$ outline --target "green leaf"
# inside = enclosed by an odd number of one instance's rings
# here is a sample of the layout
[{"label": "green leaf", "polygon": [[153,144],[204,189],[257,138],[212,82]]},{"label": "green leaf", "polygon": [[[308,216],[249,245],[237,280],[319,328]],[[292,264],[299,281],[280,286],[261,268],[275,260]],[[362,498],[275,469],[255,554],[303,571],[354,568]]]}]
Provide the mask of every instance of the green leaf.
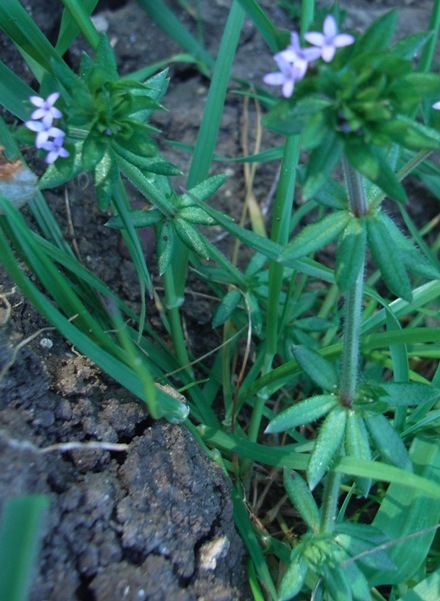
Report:
[{"label": "green leaf", "polygon": [[[157,209],[152,208],[148,210],[137,210],[129,211],[128,216],[133,226],[136,228],[148,227],[158,223],[163,219],[163,214]],[[107,227],[111,227],[117,229],[123,229],[124,224],[120,216],[117,215],[111,218],[106,224]]]},{"label": "green leaf", "polygon": [[379,149],[367,144],[360,140],[351,141],[346,144],[345,152],[348,160],[354,169],[355,169],[371,181],[376,184],[392,199],[402,202],[407,202],[406,192],[394,173],[383,154]]},{"label": "green leaf", "polygon": [[430,279],[440,279],[440,272],[436,266],[431,262],[428,257],[415,247],[411,241],[402,233],[392,218],[382,211],[377,213],[377,217],[386,227],[392,240],[399,251],[401,259],[405,265],[406,269]]},{"label": "green leaf", "polygon": [[283,481],[286,492],[292,504],[297,510],[310,530],[317,534],[320,529],[320,517],[318,507],[304,479],[297,472],[290,471],[285,468],[283,474]]},{"label": "green leaf", "polygon": [[288,601],[298,594],[301,590],[305,581],[308,569],[308,564],[302,552],[302,546],[300,543],[293,551],[290,562],[281,582],[278,593],[277,601]]},{"label": "green leaf", "polygon": [[[367,431],[362,417],[357,416],[355,411],[349,411],[347,417],[345,442],[347,455],[350,456],[367,460],[371,460],[371,451]],[[371,479],[367,478],[356,478],[356,482],[363,496],[367,499],[371,484]]]},{"label": "green leaf", "polygon": [[[372,524],[384,531],[395,544],[389,547],[388,554],[396,566],[397,570],[387,571],[382,567],[367,575],[372,585],[407,583],[425,562],[435,534],[435,527],[439,524],[440,514],[440,504],[438,499],[427,495],[422,487],[409,488],[404,483],[392,483],[389,487]],[[440,486],[440,447],[437,434],[418,434],[410,447],[410,455],[414,465],[415,471],[419,478],[423,476],[423,480],[434,486]]]},{"label": "green leaf", "polygon": [[102,136],[96,130],[92,129],[84,141],[82,149],[82,162],[84,171],[88,172],[92,171],[95,167],[102,159],[109,143],[105,143]]},{"label": "green leaf", "polygon": [[330,177],[332,172],[339,160],[341,156],[343,148],[343,144],[341,138],[334,132],[330,132],[321,145],[312,151],[307,167],[306,180],[302,192],[304,199],[307,200],[311,198],[317,193]]},{"label": "green leaf", "polygon": [[316,384],[326,391],[335,392],[338,387],[339,381],[338,373],[334,365],[315,351],[304,346],[299,345],[292,348],[294,357],[303,370],[312,380]]},{"label": "green leaf", "polygon": [[380,414],[364,418],[364,422],[371,438],[376,448],[380,453],[384,461],[405,470],[409,472],[413,472],[413,466],[405,446],[400,437],[391,425],[385,416]]},{"label": "green leaf", "polygon": [[406,407],[414,405],[418,405],[425,402],[432,402],[440,397],[440,390],[431,385],[417,382],[386,382],[381,383],[381,387],[388,393],[389,397],[383,397],[383,400],[388,403],[391,407]]},{"label": "green leaf", "polygon": [[200,207],[188,206],[178,210],[177,216],[182,219],[190,223],[198,225],[204,225],[208,226],[213,225],[217,222]]},{"label": "green leaf", "polygon": [[227,293],[220,304],[215,311],[212,324],[213,328],[217,327],[223,324],[226,320],[230,318],[233,312],[237,307],[239,303],[242,298],[242,296],[239,290],[234,288]]},{"label": "green leaf", "polygon": [[373,22],[367,29],[363,35],[357,40],[355,47],[355,56],[357,57],[361,54],[366,53],[375,52],[381,49],[386,49],[390,44],[397,23],[398,13],[395,9],[386,13],[381,17]]},{"label": "green leaf", "polygon": [[390,235],[386,226],[382,220],[376,216],[366,219],[368,243],[374,259],[380,270],[384,280],[391,292],[409,302],[412,302],[412,288],[398,249]]},{"label": "green leaf", "polygon": [[2,568],[0,572],[0,598],[5,601],[24,601],[30,597],[30,589],[34,575],[34,570],[46,523],[49,506],[49,497],[45,495],[30,494],[28,495],[6,497],[0,519],[0,560]]},{"label": "green leaf", "polygon": [[323,578],[330,597],[334,601],[352,601],[353,599],[351,588],[348,579],[343,570],[333,567],[333,565],[324,562],[322,565]]},{"label": "green leaf", "polygon": [[159,274],[162,275],[166,272],[170,265],[173,257],[175,238],[175,232],[172,225],[169,221],[165,221],[159,228],[157,236],[156,254],[157,256],[159,270]]},{"label": "green leaf", "polygon": [[105,211],[109,205],[119,176],[119,170],[113,152],[107,148],[102,158],[96,166],[94,170],[94,180],[96,188],[97,199],[98,205],[101,211]]},{"label": "green leaf", "polygon": [[287,265],[294,260],[314,252],[332,242],[345,228],[353,218],[346,210],[338,211],[329,214],[319,221],[308,225],[296,236],[290,242],[282,251],[279,258],[280,262]]},{"label": "green leaf", "polygon": [[331,394],[321,395],[308,398],[283,411],[271,420],[265,431],[265,434],[281,432],[315,421],[334,409],[339,405],[338,396]]},{"label": "green leaf", "polygon": [[337,249],[336,258],[335,276],[339,290],[343,293],[352,289],[365,259],[366,237],[366,228],[365,221],[360,218],[355,219],[351,219],[344,231]]},{"label": "green leaf", "polygon": [[173,226],[178,236],[187,247],[198,255],[205,259],[209,259],[210,257],[204,238],[190,223],[182,219],[175,218],[173,221]]},{"label": "green leaf", "polygon": [[320,427],[313,451],[312,450],[306,472],[310,489],[313,490],[321,480],[327,470],[337,451],[344,437],[347,414],[347,410],[338,404],[328,415]]},{"label": "green leaf", "polygon": [[412,60],[418,53],[418,52],[433,35],[431,31],[425,31],[412,34],[400,40],[391,46],[390,50],[393,54],[409,60]]},{"label": "green leaf", "polygon": [[226,174],[216,174],[204,180],[197,185],[182,194],[179,199],[179,206],[189,206],[194,204],[194,200],[193,197],[200,201],[205,201],[217,191],[228,177]]}]

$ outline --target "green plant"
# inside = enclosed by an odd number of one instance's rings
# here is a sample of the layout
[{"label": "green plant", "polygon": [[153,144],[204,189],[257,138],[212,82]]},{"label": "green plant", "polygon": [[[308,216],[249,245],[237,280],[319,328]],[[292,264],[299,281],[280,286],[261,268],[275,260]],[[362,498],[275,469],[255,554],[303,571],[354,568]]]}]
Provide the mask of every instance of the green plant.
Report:
[{"label": "green plant", "polygon": [[[0,122],[0,140],[10,161],[20,155],[17,141],[33,142],[47,153],[48,169],[38,183],[27,181],[25,192],[15,169],[0,192],[0,250],[3,266],[41,313],[81,351],[146,403],[152,416],[185,423],[209,455],[224,466],[231,478],[236,521],[253,561],[248,573],[255,598],[349,600],[430,598],[439,583],[434,535],[440,515],[439,446],[438,442],[440,369],[431,380],[411,366],[412,357],[440,358],[440,331],[425,318],[437,317],[440,273],[436,240],[431,248],[403,208],[408,199],[403,179],[418,169],[438,191],[438,169],[426,159],[440,146],[440,76],[429,72],[439,24],[440,2],[434,2],[429,30],[392,42],[398,13],[389,11],[362,33],[337,33],[342,24],[339,9],[315,18],[314,2],[302,0],[300,34],[277,30],[257,0],[233,0],[216,63],[159,0],[139,2],[212,79],[184,191],[175,192],[171,178],[181,172],[161,156],[155,137],[161,134],[147,123],[153,111],[161,110],[169,81],[165,69],[141,79],[119,76],[113,51],[105,35],[97,35],[88,16],[96,3],[62,0],[66,8],[58,43],[54,49],[16,0],[5,0],[0,8],[0,26],[22,50],[40,85],[39,97],[0,63],[0,103],[28,126],[13,131]],[[244,228],[206,202],[223,185],[225,175],[209,175],[236,48],[245,14],[250,17],[274,54],[280,70],[265,76],[265,84],[282,87],[282,100],[240,82],[242,93],[258,99],[265,107],[264,125],[283,136],[283,147],[257,153],[247,161],[282,160],[269,235]],[[145,302],[138,315],[79,262],[60,233],[41,191],[68,181],[82,170],[92,173],[99,209],[113,212],[108,225],[121,231],[135,265],[143,298],[152,287],[136,228],[151,226],[155,228],[157,262],[164,289],[163,326],[174,344],[171,351],[145,321]],[[210,367],[202,363],[196,375],[185,341],[180,314],[189,261],[219,299],[212,325],[224,327],[224,342]],[[281,534],[263,532],[251,521],[245,500],[256,462],[282,471],[286,495],[300,517],[300,536],[292,536],[292,518],[274,510]],[[221,253],[198,226],[219,225],[253,252],[244,271]],[[79,30],[86,36],[95,57],[84,56],[79,74],[74,74],[60,56]],[[407,238],[382,207],[385,196],[399,203],[412,238]],[[149,210],[131,210],[122,175],[133,183],[149,201]],[[33,230],[10,200],[27,200],[38,227]],[[242,369],[235,383],[233,365],[242,337],[247,343]],[[334,269],[321,262],[319,251],[329,244],[336,246]],[[369,251],[378,271],[365,282],[364,271]],[[159,384],[164,382],[185,392],[185,403]],[[316,208],[319,218],[305,226],[300,219]],[[296,183],[306,204],[293,209]],[[380,276],[389,291],[384,297],[375,286]],[[19,255],[38,282],[38,287],[20,266]],[[224,417],[214,411],[214,399],[222,399]],[[333,176],[339,163],[344,173],[343,181]],[[305,166],[300,163],[300,151],[308,152]],[[199,373],[208,374],[209,382],[197,380]],[[30,119],[28,98],[36,107]],[[413,56],[421,53],[415,69]]]}]

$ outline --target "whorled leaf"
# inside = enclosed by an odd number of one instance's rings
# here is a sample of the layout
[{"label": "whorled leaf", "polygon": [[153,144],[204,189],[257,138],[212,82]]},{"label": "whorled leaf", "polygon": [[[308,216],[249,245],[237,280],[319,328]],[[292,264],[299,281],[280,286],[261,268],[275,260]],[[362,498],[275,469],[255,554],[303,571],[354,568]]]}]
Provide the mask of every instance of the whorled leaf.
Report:
[{"label": "whorled leaf", "polygon": [[335,392],[339,383],[339,376],[334,364],[330,362],[315,351],[302,345],[296,345],[292,350],[294,357],[303,370],[312,380],[316,384],[326,391]]},{"label": "whorled leaf", "polygon": [[[363,421],[362,417],[357,416],[355,411],[348,411],[347,418],[345,438],[346,451],[347,455],[357,458],[371,460],[371,452],[367,430]],[[357,478],[356,483],[362,494],[366,498],[371,487],[371,479],[367,478]]]},{"label": "whorled leaf", "polygon": [[364,418],[364,422],[374,446],[380,453],[384,461],[410,472],[413,472],[413,465],[406,448],[400,437],[391,425],[388,420],[384,415],[379,414]]},{"label": "whorled leaf", "polygon": [[309,488],[304,480],[298,473],[284,469],[283,476],[283,481],[286,492],[290,500],[299,513],[309,529],[315,533],[319,532],[320,524],[320,518],[318,506],[311,493]]},{"label": "whorled leaf", "polygon": [[308,225],[296,236],[290,242],[283,250],[280,254],[279,261],[286,265],[295,260],[305,256],[325,246],[334,240],[340,234],[353,218],[348,211],[343,210],[330,213],[318,222]]},{"label": "whorled leaf", "polygon": [[335,455],[345,435],[345,428],[347,416],[347,410],[343,407],[339,405],[329,413],[319,429],[315,445],[309,460],[306,472],[310,489],[313,490],[323,477]]},{"label": "whorled leaf", "polygon": [[339,403],[338,397],[333,394],[327,394],[311,397],[302,401],[283,411],[271,420],[265,431],[265,434],[281,432],[312,422],[320,418],[337,407]]}]

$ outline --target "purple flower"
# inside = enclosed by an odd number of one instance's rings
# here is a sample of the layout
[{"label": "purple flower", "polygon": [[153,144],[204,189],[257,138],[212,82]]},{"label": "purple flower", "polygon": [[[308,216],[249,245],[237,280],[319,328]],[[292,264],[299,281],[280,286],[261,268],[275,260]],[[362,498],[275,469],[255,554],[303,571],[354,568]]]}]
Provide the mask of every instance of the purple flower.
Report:
[{"label": "purple flower", "polygon": [[48,153],[45,159],[45,163],[51,164],[56,161],[58,157],[65,158],[69,156],[69,152],[62,147],[64,140],[65,134],[60,129],[61,134],[56,137],[51,141],[49,140],[42,144],[41,148],[49,152]]},{"label": "purple flower", "polygon": [[317,48],[301,48],[298,33],[294,31],[291,34],[291,44],[284,50],[277,54],[282,57],[282,58],[292,64],[295,69],[296,75],[296,79],[302,79],[306,72],[309,64],[321,56],[321,51]]},{"label": "purple flower", "polygon": [[305,40],[320,49],[322,59],[326,62],[330,62],[334,56],[337,48],[343,47],[354,43],[355,39],[351,34],[338,34],[336,19],[330,14],[325,17],[323,28],[323,33],[315,32],[309,32],[304,35]]},{"label": "purple flower", "polygon": [[301,49],[299,42],[299,37],[296,32],[292,32],[291,37],[291,45],[284,50],[274,55],[274,59],[279,67],[280,71],[267,74],[263,77],[263,81],[269,85],[278,85],[282,86],[282,92],[284,97],[288,98],[293,94],[295,82],[303,78],[307,70],[309,63],[320,57],[320,50],[313,48]]},{"label": "purple flower", "polygon": [[64,131],[58,128],[54,127],[48,127],[41,121],[34,121],[30,120],[25,122],[25,126],[32,131],[37,132],[35,143],[36,148],[43,148],[43,146],[50,138],[54,138],[65,135]]},{"label": "purple flower", "polygon": [[56,92],[50,94],[46,100],[38,96],[31,96],[29,99],[34,106],[38,107],[31,115],[31,119],[37,120],[41,119],[46,127],[50,127],[52,124],[54,119],[62,117],[62,113],[58,109],[53,106],[60,94]]},{"label": "purple flower", "polygon": [[432,107],[435,109],[440,110],[440,101],[437,102],[432,105]]}]

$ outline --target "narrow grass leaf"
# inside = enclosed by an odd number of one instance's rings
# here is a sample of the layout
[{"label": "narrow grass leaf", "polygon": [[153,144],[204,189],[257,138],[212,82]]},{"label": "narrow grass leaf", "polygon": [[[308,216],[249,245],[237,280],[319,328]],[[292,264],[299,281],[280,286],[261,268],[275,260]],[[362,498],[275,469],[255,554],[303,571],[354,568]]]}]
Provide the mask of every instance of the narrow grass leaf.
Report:
[{"label": "narrow grass leaf", "polygon": [[[374,526],[384,531],[392,541],[399,541],[387,550],[397,569],[389,572],[380,568],[370,575],[370,580],[373,585],[406,583],[425,561],[435,535],[435,527],[438,523],[440,518],[440,508],[439,497],[435,498],[426,494],[426,485],[409,489],[403,482],[390,485],[373,522]],[[440,448],[437,435],[418,434],[410,447],[410,455],[415,468],[415,475],[407,474],[412,478],[419,478],[421,483],[426,482],[440,490]],[[427,529],[432,529],[427,532],[422,532]]]},{"label": "narrow grass leaf", "polygon": [[46,520],[49,506],[49,499],[46,495],[29,494],[31,495],[6,497],[0,519],[0,599],[7,601],[24,601],[29,598],[30,588],[34,575],[34,570]]},{"label": "narrow grass leaf", "polygon": [[310,489],[313,490],[321,480],[327,470],[337,451],[344,437],[347,414],[347,410],[338,405],[328,415],[320,427],[313,451],[312,451],[306,471]]}]

